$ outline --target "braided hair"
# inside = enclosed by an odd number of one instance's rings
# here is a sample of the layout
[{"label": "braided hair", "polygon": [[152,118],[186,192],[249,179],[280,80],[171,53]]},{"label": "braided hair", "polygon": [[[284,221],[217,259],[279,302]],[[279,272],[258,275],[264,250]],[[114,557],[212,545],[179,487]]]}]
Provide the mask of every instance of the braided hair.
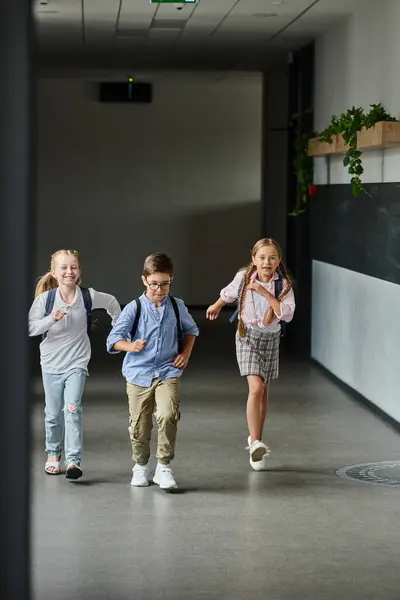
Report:
[{"label": "braided hair", "polygon": [[[282,278],[284,285],[278,299],[280,301],[287,295],[292,288],[292,279],[282,259],[282,252],[281,248],[277,242],[271,238],[263,238],[254,245],[251,253],[252,259],[263,246],[273,246],[276,250],[280,260],[279,266],[276,272]],[[238,332],[240,337],[245,336],[245,326],[242,318],[242,314],[244,307],[244,302],[246,293],[252,274],[256,271],[256,267],[252,261],[245,269],[243,269],[244,274],[242,282],[242,286],[238,301],[239,307]],[[274,312],[271,306],[264,317],[264,324],[268,324],[272,322],[274,318]]]},{"label": "braided hair", "polygon": [[242,338],[245,334],[245,328],[244,323],[241,317],[242,311],[244,307],[244,301],[248,284],[249,286],[251,276],[256,269],[255,264],[251,263],[245,268],[243,277],[241,290],[238,301],[239,307],[238,332]]}]

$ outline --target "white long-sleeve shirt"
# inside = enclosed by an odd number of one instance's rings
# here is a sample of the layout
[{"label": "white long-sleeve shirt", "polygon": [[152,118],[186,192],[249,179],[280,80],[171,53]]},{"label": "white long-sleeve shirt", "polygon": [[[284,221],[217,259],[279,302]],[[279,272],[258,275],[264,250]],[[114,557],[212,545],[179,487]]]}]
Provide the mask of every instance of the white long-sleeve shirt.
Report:
[{"label": "white long-sleeve shirt", "polygon": [[[87,331],[87,315],[82,295],[81,289],[77,286],[75,297],[72,303],[67,304],[62,300],[58,288],[55,297],[53,311],[60,308],[64,309],[67,314],[59,321],[54,321],[51,314],[45,318],[45,309],[48,292],[41,293],[33,303],[29,313],[29,333],[31,337],[41,335],[47,332],[47,337],[40,343],[40,359],[42,371],[51,374],[60,374],[76,368],[87,369],[91,356],[91,346]],[[92,301],[92,310],[104,308],[112,319],[113,326],[116,322],[121,312],[120,305],[114,296],[89,288]]]}]

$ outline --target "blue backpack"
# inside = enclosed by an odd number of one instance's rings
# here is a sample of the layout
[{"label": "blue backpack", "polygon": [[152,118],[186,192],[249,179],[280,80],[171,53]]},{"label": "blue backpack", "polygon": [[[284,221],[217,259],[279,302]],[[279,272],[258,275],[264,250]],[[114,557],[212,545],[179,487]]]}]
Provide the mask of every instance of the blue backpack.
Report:
[{"label": "blue backpack", "polygon": [[[90,339],[92,325],[92,301],[89,289],[87,288],[81,287],[82,296],[87,315],[87,333]],[[48,295],[46,300],[45,313],[45,317],[49,316],[53,310],[57,288],[53,288],[49,290]],[[43,334],[42,338],[43,340],[47,337],[47,332]]]},{"label": "blue backpack", "polygon": [[[283,287],[283,280],[280,274],[279,277],[275,282],[275,286],[274,295],[278,299],[282,291]],[[232,324],[237,317],[239,313],[239,308],[238,306],[229,320]],[[284,321],[280,321],[281,329],[281,337],[284,337],[285,333],[286,324]],[[243,279],[239,288],[238,297],[240,297],[244,282]]]}]

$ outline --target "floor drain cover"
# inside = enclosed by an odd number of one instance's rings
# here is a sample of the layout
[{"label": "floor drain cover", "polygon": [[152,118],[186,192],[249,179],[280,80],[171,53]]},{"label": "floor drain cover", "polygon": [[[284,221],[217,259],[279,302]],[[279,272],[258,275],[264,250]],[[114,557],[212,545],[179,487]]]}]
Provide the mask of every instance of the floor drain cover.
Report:
[{"label": "floor drain cover", "polygon": [[371,463],[347,466],[336,471],[336,474],[340,477],[378,485],[390,486],[391,487],[400,486],[400,461],[388,461],[390,462]]}]

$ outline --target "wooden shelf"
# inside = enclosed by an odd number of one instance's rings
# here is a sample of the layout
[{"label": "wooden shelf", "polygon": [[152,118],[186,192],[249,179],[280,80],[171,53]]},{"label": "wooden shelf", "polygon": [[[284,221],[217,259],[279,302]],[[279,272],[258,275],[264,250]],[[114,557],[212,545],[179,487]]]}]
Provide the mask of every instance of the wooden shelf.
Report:
[{"label": "wooden shelf", "polygon": [[[378,122],[373,127],[368,129],[364,128],[357,134],[357,148],[363,151],[389,147],[400,146],[400,122]],[[348,146],[345,146],[342,136],[334,136],[331,145],[321,141],[319,138],[313,138],[309,140],[308,156],[318,157],[347,152]]]},{"label": "wooden shelf", "polygon": [[319,157],[326,156],[332,154],[336,154],[337,136],[334,136],[331,144],[322,141],[318,138],[313,138],[309,140],[308,151],[308,156]]},{"label": "wooden shelf", "polygon": [[357,148],[361,150],[376,149],[396,146],[400,145],[400,122],[378,122],[373,127],[368,129],[364,128],[357,134]]},{"label": "wooden shelf", "polygon": [[346,153],[349,148],[349,146],[345,144],[345,143],[342,136],[335,136],[337,137],[336,144],[336,153]]},{"label": "wooden shelf", "polygon": [[342,136],[333,136],[331,145],[322,141],[318,138],[313,138],[309,140],[308,154],[309,156],[318,157],[327,156],[333,154],[338,154],[346,152],[348,148],[345,144]]}]

